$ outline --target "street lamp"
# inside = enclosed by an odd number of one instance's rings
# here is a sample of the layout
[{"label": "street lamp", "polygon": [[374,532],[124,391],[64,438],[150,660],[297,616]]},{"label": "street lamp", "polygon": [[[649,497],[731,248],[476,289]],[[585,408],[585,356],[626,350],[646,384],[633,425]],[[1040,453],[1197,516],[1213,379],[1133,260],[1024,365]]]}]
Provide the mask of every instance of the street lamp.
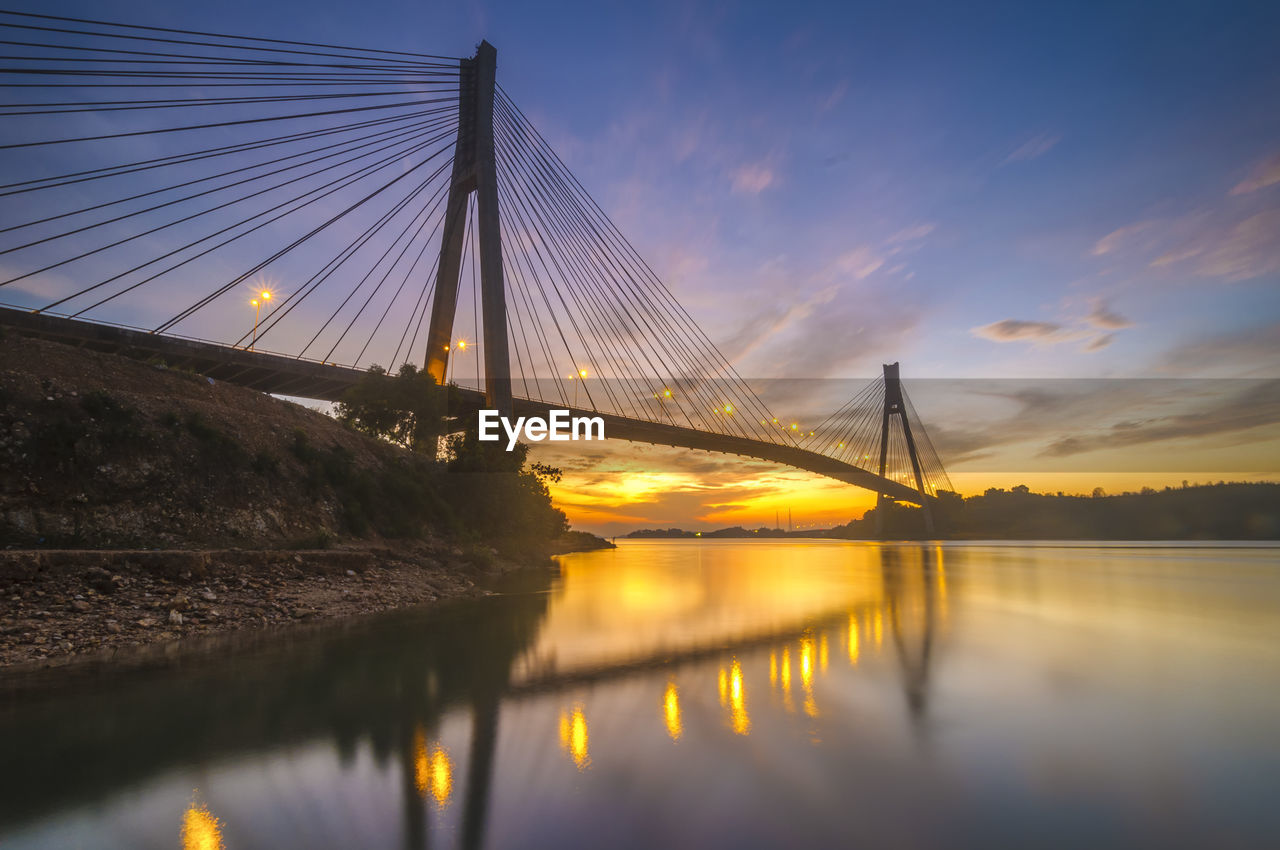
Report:
[{"label": "street lamp", "polygon": [[[576,375],[571,375],[567,376],[567,380],[571,381],[578,380],[580,381],[587,378],[588,374],[588,370],[585,368],[580,368]],[[574,384],[574,407],[576,408],[578,404],[578,385]]]},{"label": "street lamp", "polygon": [[259,321],[261,305],[271,299],[272,293],[268,290],[263,289],[259,294],[259,297],[251,300],[250,303],[255,309],[255,319],[252,340],[249,350],[255,350]]}]

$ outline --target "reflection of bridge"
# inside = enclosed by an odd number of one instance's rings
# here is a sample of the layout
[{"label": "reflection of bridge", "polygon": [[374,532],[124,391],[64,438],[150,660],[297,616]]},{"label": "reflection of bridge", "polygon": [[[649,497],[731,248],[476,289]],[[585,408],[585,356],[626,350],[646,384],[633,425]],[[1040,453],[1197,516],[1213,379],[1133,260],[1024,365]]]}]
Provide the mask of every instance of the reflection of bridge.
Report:
[{"label": "reflection of bridge", "polygon": [[[91,682],[96,711],[86,714],[73,693],[44,703],[16,701],[0,716],[0,731],[25,774],[0,804],[0,833],[35,822],[60,809],[89,804],[109,812],[112,797],[124,791],[130,807],[147,781],[185,765],[216,766],[234,773],[236,759],[246,753],[263,755],[329,739],[347,762],[364,739],[380,764],[398,766],[405,847],[425,847],[432,801],[461,803],[461,847],[482,847],[492,785],[499,772],[497,745],[501,707],[510,700],[559,694],[565,705],[582,690],[628,679],[653,686],[653,723],[680,737],[682,705],[693,693],[673,686],[676,674],[686,671],[708,688],[719,686],[725,727],[738,735],[750,734],[769,693],[786,713],[815,717],[822,709],[814,686],[836,666],[859,668],[890,646],[901,680],[908,717],[919,732],[926,730],[930,671],[947,610],[947,578],[935,547],[895,546],[878,549],[882,599],[820,612],[788,628],[723,641],[719,646],[673,648],[662,657],[625,659],[573,672],[512,681],[514,664],[546,623],[546,575],[532,576],[529,591],[485,599],[483,608],[458,606],[379,620],[344,631],[326,630],[259,652],[255,659],[222,654],[201,664],[183,664],[162,679],[113,677],[111,683]],[[596,720],[589,708],[562,714],[561,747],[579,769],[588,764]],[[467,753],[442,751],[438,735],[447,713],[471,714]],[[75,753],[74,770],[67,770],[67,752]],[[455,787],[454,776],[465,776],[465,786]]]},{"label": "reflection of bridge", "polygon": [[[0,106],[7,128],[0,199],[5,227],[0,230],[0,284],[18,303],[0,315],[9,327],[189,368],[269,392],[335,400],[375,358],[395,365],[417,359],[438,382],[459,382],[467,402],[527,416],[562,407],[602,415],[609,437],[754,457],[824,474],[897,500],[923,504],[949,481],[900,384],[896,365],[819,425],[778,418],[711,342],[496,81],[496,50],[486,42],[468,59],[251,39],[0,13],[0,28],[14,28],[33,41],[10,42],[21,57],[4,70],[13,102]],[[145,332],[110,325],[112,319],[147,325]],[[208,343],[180,337],[182,331],[218,338]],[[263,341],[288,354],[258,352]]]}]

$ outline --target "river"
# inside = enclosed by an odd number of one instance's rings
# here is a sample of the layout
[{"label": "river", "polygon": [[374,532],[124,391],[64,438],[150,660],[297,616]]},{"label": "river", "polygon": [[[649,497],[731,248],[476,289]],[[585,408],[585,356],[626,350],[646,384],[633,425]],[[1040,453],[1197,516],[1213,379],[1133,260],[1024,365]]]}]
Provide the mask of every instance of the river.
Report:
[{"label": "river", "polygon": [[1193,544],[872,544],[853,541],[623,541],[616,550],[564,556],[553,570],[517,575],[494,597],[344,624],[156,672],[103,676],[0,706],[0,848],[73,848],[746,847],[1280,847],[1280,547]]}]

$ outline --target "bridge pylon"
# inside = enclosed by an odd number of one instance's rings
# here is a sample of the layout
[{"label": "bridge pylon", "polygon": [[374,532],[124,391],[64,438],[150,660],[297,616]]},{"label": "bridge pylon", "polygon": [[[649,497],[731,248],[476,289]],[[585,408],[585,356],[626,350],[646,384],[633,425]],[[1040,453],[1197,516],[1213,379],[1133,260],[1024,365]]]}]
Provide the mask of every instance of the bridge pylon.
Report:
[{"label": "bridge pylon", "polygon": [[425,370],[442,386],[445,382],[456,310],[469,198],[475,192],[480,275],[486,405],[510,415],[512,396],[497,181],[493,118],[496,80],[496,48],[483,40],[472,58],[459,60],[458,128],[427,341]]},{"label": "bridge pylon", "polygon": [[[879,462],[879,476],[884,479],[887,469],[890,427],[891,416],[899,417],[917,490],[921,496],[921,506],[926,535],[931,537],[936,533],[919,457],[904,399],[899,374],[899,362],[890,364],[883,364],[884,402],[882,417]],[[885,509],[893,500],[881,492],[878,496],[876,518],[877,536],[883,536],[883,528]]]}]

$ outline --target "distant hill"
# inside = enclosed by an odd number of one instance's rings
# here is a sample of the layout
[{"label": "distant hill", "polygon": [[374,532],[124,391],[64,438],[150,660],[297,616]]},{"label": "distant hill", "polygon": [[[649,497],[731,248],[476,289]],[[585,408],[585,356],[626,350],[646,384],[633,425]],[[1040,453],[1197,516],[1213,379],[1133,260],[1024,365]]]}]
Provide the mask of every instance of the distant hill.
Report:
[{"label": "distant hill", "polygon": [[[1008,490],[991,488],[981,495],[966,497],[944,491],[933,506],[937,535],[957,539],[1045,539],[1176,540],[1199,539],[1244,540],[1280,539],[1280,483],[1221,483],[1107,496],[1099,490],[1092,496],[1038,494],[1021,485]],[[896,505],[888,505],[883,522],[886,537],[920,537],[922,524],[918,508]],[[831,531],[830,536],[854,539],[876,538],[876,510]]]},{"label": "distant hill", "polygon": [[777,538],[811,536],[811,534],[799,532],[790,532],[780,529],[768,529],[764,528],[750,529],[737,526],[706,532],[695,532],[677,528],[659,529],[642,529],[631,532],[623,537],[635,539],[720,538]]},{"label": "distant hill", "polygon": [[[1280,540],[1280,483],[1220,483],[1106,496],[1100,492],[1092,496],[1038,494],[1021,485],[1010,490],[990,489],[981,495],[966,497],[944,491],[933,507],[937,537],[947,539],[1250,540]],[[749,538],[824,537],[844,539],[878,539],[876,508],[861,518],[834,528],[789,532],[779,529],[733,527],[700,533],[677,528],[636,530],[626,538]],[[923,523],[918,507],[893,504],[884,509],[883,536],[894,540],[923,537]]]}]

